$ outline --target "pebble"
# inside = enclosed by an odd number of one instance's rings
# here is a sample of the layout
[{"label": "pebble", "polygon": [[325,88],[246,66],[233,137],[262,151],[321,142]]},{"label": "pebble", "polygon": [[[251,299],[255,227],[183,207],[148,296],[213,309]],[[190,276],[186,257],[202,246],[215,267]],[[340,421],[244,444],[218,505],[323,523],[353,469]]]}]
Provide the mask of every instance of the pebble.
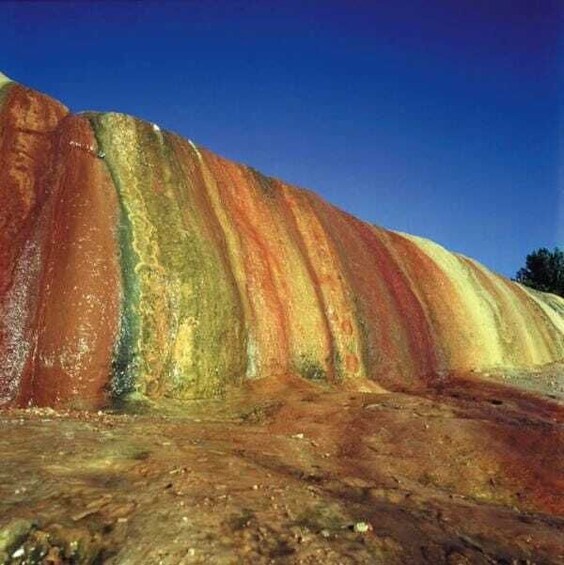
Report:
[{"label": "pebble", "polygon": [[358,522],[354,524],[354,531],[357,533],[364,533],[368,532],[371,528],[369,524],[365,522]]}]

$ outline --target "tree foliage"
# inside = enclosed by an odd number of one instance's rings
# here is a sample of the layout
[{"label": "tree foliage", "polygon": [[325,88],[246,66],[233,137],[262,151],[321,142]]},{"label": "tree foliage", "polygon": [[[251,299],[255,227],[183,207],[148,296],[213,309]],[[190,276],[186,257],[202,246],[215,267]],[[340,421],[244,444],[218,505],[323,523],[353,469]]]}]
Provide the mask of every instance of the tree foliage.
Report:
[{"label": "tree foliage", "polygon": [[550,292],[558,295],[564,297],[564,252],[557,247],[552,251],[546,248],[541,248],[527,255],[526,260],[526,266],[518,271],[516,276],[516,280],[521,283],[534,289],[546,292]]}]

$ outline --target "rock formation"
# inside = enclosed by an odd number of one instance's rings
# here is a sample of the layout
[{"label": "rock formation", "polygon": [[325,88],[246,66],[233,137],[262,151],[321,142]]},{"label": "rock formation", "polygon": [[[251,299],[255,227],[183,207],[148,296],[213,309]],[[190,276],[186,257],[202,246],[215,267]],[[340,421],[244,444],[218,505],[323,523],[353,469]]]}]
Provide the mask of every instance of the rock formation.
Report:
[{"label": "rock formation", "polygon": [[0,404],[29,404],[94,408],[131,393],[156,397],[186,398],[213,395],[249,379],[285,374],[352,387],[415,388],[434,384],[446,372],[534,366],[564,359],[564,300],[556,296],[534,292],[493,273],[471,259],[449,252],[428,240],[375,227],[342,212],[311,193],[222,158],[155,125],[117,113],[71,113],[58,101],[0,77]]}]

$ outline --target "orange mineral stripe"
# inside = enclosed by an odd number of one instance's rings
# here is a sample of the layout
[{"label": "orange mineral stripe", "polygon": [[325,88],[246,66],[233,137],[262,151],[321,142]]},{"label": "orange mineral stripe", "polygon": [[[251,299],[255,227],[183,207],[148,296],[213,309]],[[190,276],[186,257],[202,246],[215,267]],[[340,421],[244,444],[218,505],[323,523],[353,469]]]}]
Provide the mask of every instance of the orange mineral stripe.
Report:
[{"label": "orange mineral stripe", "polygon": [[61,405],[83,408],[98,408],[107,402],[106,393],[112,373],[111,363],[118,330],[120,298],[120,276],[116,236],[115,232],[118,218],[116,192],[103,162],[96,154],[96,141],[86,118],[68,117],[60,124],[50,199],[43,210],[47,217],[43,241],[43,266],[40,293],[40,308],[37,325],[38,341],[30,390],[33,404],[54,406]]},{"label": "orange mineral stripe", "polygon": [[62,104],[44,95],[16,84],[8,84],[1,89],[2,105],[0,109],[0,365],[0,404],[13,401],[29,381],[32,368],[32,358],[36,345],[36,318],[38,305],[39,279],[41,268],[41,209],[49,194],[49,178],[52,158],[56,150],[53,146],[55,138],[53,134],[61,119],[69,112]]},{"label": "orange mineral stripe", "polygon": [[217,182],[221,200],[233,225],[240,238],[239,242],[243,256],[245,275],[245,290],[248,298],[253,320],[253,338],[256,342],[249,345],[249,355],[253,357],[249,362],[263,376],[283,373],[289,371],[289,354],[287,313],[277,284],[280,268],[277,258],[262,235],[261,230],[268,230],[268,218],[261,217],[257,210],[256,196],[250,191],[249,184],[241,168],[209,153],[202,151],[205,160]]}]

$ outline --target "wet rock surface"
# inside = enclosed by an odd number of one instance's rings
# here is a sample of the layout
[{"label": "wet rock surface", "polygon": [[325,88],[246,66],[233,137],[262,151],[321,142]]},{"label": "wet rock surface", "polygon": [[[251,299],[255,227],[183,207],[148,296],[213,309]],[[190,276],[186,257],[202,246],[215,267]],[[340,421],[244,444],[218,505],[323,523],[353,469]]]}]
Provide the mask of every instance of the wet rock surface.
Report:
[{"label": "wet rock surface", "polygon": [[3,433],[0,439],[0,557],[3,563],[166,563],[564,563],[563,433],[564,407],[551,399],[470,381],[451,382],[444,392],[422,391],[421,395],[334,392],[304,382],[263,381],[218,401],[148,406],[133,413],[60,412],[49,409],[6,410],[0,414]]}]

